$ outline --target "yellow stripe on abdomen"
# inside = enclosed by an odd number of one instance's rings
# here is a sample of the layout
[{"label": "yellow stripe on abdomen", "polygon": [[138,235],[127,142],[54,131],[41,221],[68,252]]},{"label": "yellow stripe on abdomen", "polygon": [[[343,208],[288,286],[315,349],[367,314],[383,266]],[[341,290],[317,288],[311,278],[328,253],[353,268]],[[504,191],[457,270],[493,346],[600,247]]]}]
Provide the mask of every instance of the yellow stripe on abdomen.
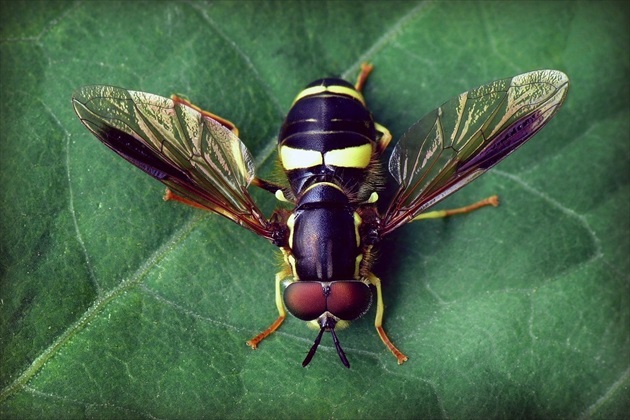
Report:
[{"label": "yellow stripe on abdomen", "polygon": [[323,163],[323,157],[321,152],[313,150],[294,148],[287,146],[280,146],[280,157],[282,165],[285,170],[302,169],[324,164]]},{"label": "yellow stripe on abdomen", "polygon": [[365,107],[365,101],[362,94],[354,89],[349,87],[337,85],[323,86],[312,86],[303,90],[298,94],[293,103],[294,104],[304,97],[321,94],[327,92],[348,96],[353,98],[361,102]]},{"label": "yellow stripe on abdomen", "polygon": [[365,168],[369,165],[373,151],[373,147],[371,143],[366,143],[366,144],[339,149],[330,150],[324,154],[324,161],[327,165],[348,168]]},{"label": "yellow stripe on abdomen", "polygon": [[280,148],[280,157],[284,170],[304,169],[324,164],[331,166],[345,168],[366,168],[370,163],[373,151],[373,147],[372,143],[366,143],[362,145],[348,147],[346,148],[329,150],[322,155],[320,151],[282,146]]}]

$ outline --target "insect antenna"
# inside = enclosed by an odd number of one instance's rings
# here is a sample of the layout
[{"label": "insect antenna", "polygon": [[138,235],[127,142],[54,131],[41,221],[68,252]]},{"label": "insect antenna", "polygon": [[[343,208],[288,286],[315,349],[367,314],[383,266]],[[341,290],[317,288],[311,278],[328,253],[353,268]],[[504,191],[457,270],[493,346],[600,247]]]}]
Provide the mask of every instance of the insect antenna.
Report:
[{"label": "insect antenna", "polygon": [[335,332],[334,329],[330,329],[330,332],[332,336],[336,349],[341,361],[344,365],[346,368],[350,368],[350,365],[348,360],[342,348]]},{"label": "insect antenna", "polygon": [[325,330],[325,326],[322,326],[314,342],[302,364],[303,367],[307,366],[310,362],[315,354],[322,337],[323,334]]},{"label": "insect antenna", "polygon": [[[302,363],[303,368],[308,365],[314,356],[319,345],[324,332],[326,331],[326,327],[322,326],[314,342],[307,355]],[[334,329],[329,329],[333,339],[334,344],[338,354],[341,361],[345,367],[350,368],[349,362],[341,346],[337,336]]]}]

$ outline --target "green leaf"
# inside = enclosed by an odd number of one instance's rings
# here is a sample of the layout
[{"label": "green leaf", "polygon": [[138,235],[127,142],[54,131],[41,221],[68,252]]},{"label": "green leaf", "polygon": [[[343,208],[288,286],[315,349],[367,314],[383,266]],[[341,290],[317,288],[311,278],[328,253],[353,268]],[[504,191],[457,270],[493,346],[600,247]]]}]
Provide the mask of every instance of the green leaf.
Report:
[{"label": "green leaf", "polygon": [[[630,409],[630,122],[628,6],[620,3],[511,2],[56,2],[3,2],[0,23],[0,126],[1,227],[0,254],[0,417],[5,418],[156,418],[239,417],[258,418],[565,417],[622,418]],[[553,68],[566,72],[572,81],[568,99],[554,120],[529,143],[495,169],[443,203],[446,208],[460,206],[498,192],[503,205],[462,217],[411,224],[384,242],[375,271],[384,281],[385,325],[391,339],[411,360],[399,367],[373,329],[373,312],[338,334],[353,368],[342,368],[328,335],[308,369],[299,366],[316,334],[292,318],[254,352],[244,343],[275,320],[273,281],[278,252],[265,241],[222,218],[160,199],[163,187],[103,147],[81,125],[70,106],[71,91],[85,84],[108,84],[165,95],[183,93],[200,106],[235,122],[266,177],[274,172],[276,132],[296,93],[307,83],[322,76],[341,75],[352,82],[362,60],[376,64],[365,93],[375,117],[397,137],[416,120],[451,97],[483,83],[536,69]],[[255,192],[255,197],[268,213],[275,207],[273,196]]]}]

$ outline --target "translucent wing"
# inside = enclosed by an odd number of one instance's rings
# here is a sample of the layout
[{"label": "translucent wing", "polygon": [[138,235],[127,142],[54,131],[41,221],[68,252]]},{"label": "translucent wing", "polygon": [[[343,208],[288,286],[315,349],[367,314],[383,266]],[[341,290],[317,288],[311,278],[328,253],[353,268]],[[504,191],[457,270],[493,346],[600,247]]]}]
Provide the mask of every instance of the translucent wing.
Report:
[{"label": "translucent wing", "polygon": [[247,187],[254,178],[253,160],[245,146],[231,131],[218,122],[187,105],[156,95],[108,86],[85,86],[74,93],[72,100],[75,111],[83,124],[103,143],[123,158],[166,185],[178,195],[244,226],[258,234],[271,239],[272,231],[269,223],[258,209],[247,191]]},{"label": "translucent wing", "polygon": [[403,225],[428,208],[464,186],[485,172],[529,139],[553,117],[563,102],[568,91],[569,80],[563,72],[552,70],[542,70],[523,74],[512,78],[495,81],[462,94],[446,103],[421,119],[406,132],[394,148],[389,163],[390,172],[399,184],[399,188],[383,218],[381,234],[384,235]]}]

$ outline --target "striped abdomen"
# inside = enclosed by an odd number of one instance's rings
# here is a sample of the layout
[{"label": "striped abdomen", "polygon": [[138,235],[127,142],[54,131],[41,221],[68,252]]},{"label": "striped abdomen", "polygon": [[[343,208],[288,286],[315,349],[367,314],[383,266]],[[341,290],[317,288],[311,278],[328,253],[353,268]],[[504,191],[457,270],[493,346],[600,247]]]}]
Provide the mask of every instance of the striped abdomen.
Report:
[{"label": "striped abdomen", "polygon": [[365,184],[370,173],[369,168],[376,145],[377,131],[371,114],[366,107],[362,94],[350,84],[340,79],[321,79],[310,84],[298,95],[281,129],[279,137],[279,153],[281,161],[295,195],[299,197],[306,188],[318,182],[329,182],[340,186],[353,201],[366,200],[365,192],[359,190]]}]

